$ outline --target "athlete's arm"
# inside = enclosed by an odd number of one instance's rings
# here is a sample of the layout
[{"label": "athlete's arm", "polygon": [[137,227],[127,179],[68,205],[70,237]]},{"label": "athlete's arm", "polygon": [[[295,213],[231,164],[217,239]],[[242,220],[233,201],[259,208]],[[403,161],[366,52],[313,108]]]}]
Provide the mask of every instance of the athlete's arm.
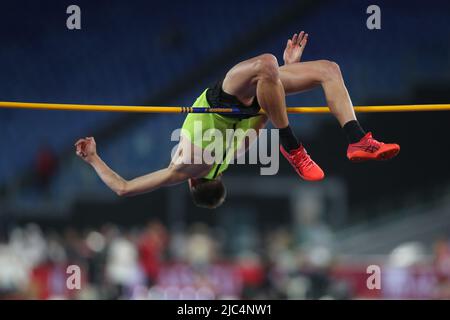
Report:
[{"label": "athlete's arm", "polygon": [[78,140],[75,145],[77,155],[92,166],[98,175],[105,184],[119,196],[130,196],[150,192],[162,187],[178,184],[192,178],[205,174],[209,168],[203,165],[181,164],[176,164],[171,163],[169,167],[131,180],[127,180],[123,178],[109,167],[98,155],[96,149],[96,144],[94,138],[90,137]]},{"label": "athlete's arm", "polygon": [[283,59],[286,65],[298,62],[300,62],[301,57],[308,40],[308,34],[303,31],[298,34],[299,35],[295,34],[293,35],[292,39],[288,39],[286,47],[283,55]]}]

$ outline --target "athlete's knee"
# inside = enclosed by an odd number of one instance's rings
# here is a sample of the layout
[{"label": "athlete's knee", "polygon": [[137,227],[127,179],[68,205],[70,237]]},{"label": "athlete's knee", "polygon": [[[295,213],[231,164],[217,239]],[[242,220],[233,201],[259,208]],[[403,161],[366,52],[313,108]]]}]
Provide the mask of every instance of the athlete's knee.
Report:
[{"label": "athlete's knee", "polygon": [[255,65],[255,69],[256,73],[259,78],[267,79],[275,81],[279,79],[279,67],[277,59],[274,55],[270,54],[262,54],[256,58]]},{"label": "athlete's knee", "polygon": [[341,71],[339,66],[336,62],[327,60],[320,60],[316,62],[320,65],[319,66],[320,76],[322,81],[324,81],[336,79],[340,79],[342,76]]}]

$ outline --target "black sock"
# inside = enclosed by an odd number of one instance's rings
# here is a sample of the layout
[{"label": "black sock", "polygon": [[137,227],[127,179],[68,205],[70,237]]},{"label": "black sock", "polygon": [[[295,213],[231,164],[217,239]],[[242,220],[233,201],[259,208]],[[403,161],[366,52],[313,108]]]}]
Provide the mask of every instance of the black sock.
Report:
[{"label": "black sock", "polygon": [[366,134],[366,133],[362,128],[357,120],[352,120],[348,122],[343,126],[343,129],[346,135],[349,142],[350,143],[355,143],[361,140]]},{"label": "black sock", "polygon": [[289,125],[285,128],[281,128],[280,127],[279,132],[281,143],[284,149],[288,152],[299,148],[301,146],[300,145],[297,139],[290,126]]}]

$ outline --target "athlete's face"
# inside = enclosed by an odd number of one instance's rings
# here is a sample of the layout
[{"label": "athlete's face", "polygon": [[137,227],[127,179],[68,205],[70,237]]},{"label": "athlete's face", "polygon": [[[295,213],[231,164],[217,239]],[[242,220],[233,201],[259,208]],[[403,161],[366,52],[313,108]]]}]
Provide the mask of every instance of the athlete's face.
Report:
[{"label": "athlete's face", "polygon": [[210,180],[203,178],[190,178],[188,181],[189,188],[191,191],[197,187],[199,185],[203,183],[205,183],[209,181],[221,181],[222,176],[221,172],[214,180]]}]

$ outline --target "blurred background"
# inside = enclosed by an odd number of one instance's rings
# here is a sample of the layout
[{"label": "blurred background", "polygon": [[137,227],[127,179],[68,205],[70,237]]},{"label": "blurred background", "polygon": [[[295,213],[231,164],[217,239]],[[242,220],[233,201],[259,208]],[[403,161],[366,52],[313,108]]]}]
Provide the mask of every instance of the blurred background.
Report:
[{"label": "blurred background", "polygon": [[[380,140],[398,142],[403,150],[395,160],[385,163],[350,164],[345,157],[346,140],[335,119],[328,115],[291,115],[291,123],[312,155],[328,174],[322,183],[301,182],[282,158],[280,172],[275,176],[259,176],[259,165],[231,166],[224,179],[228,189],[228,201],[215,211],[194,208],[186,184],[129,199],[120,199],[100,182],[93,170],[75,156],[72,144],[80,137],[95,135],[100,156],[126,179],[167,166],[175,142],[170,141],[171,132],[182,125],[183,115],[143,115],[0,109],[0,299],[362,299],[450,299],[450,175],[449,112],[369,114],[360,116],[360,123]],[[355,105],[450,103],[450,3],[443,1],[288,0],[168,1],[81,0],[36,1],[0,1],[0,101],[143,105],[191,105],[198,95],[237,62],[262,53],[274,53],[281,63],[286,40],[303,29],[311,35],[302,60],[328,59],[338,62]],[[320,106],[326,104],[320,88],[315,91],[287,98],[289,106]],[[66,289],[66,266],[76,264],[82,268],[82,290]],[[66,8],[73,3],[81,8],[81,30],[66,29]],[[366,8],[373,3],[381,8],[381,30],[368,30]],[[381,290],[369,290],[366,285],[368,265],[381,266]]]}]

